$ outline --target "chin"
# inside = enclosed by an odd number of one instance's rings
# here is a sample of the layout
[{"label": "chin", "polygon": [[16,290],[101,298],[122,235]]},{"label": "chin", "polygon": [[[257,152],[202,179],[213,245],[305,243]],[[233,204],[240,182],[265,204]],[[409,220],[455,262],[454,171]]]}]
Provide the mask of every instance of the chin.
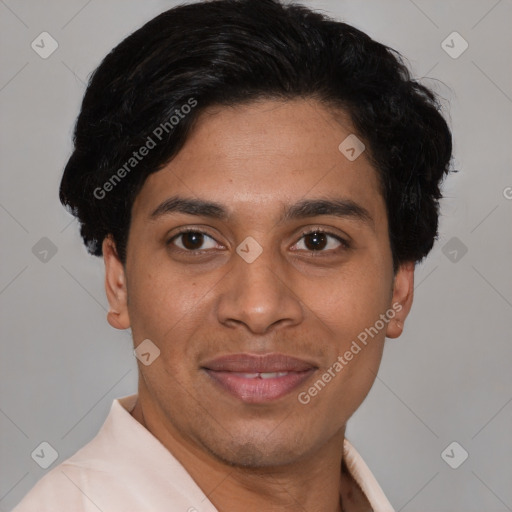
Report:
[{"label": "chin", "polygon": [[203,446],[216,458],[220,461],[230,466],[242,468],[263,468],[284,466],[295,462],[304,455],[303,451],[305,447],[304,443],[300,442],[292,443],[290,438],[271,440],[264,438],[258,440],[238,439],[233,438],[220,440],[220,439],[215,440],[209,439],[207,443],[203,442]]}]

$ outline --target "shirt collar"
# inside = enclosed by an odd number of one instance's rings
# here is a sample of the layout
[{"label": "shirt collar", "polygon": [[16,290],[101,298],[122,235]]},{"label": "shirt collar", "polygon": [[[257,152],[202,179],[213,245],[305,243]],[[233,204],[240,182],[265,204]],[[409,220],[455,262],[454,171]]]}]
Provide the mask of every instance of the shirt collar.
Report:
[{"label": "shirt collar", "polygon": [[[117,441],[123,438],[127,440],[131,437],[136,437],[144,442],[135,443],[131,446],[138,446],[140,456],[147,457],[149,453],[158,453],[159,457],[165,457],[165,452],[167,461],[173,466],[172,471],[180,475],[180,480],[188,483],[181,489],[192,494],[201,494],[207,500],[203,493],[178,460],[170,453],[158,439],[134,418],[130,414],[135,406],[138,395],[132,394],[114,400],[109,415],[102,428],[103,433],[108,433]],[[343,455],[347,469],[359,486],[371,505],[373,512],[395,512],[368,466],[351,443],[345,437],[343,448]],[[217,510],[211,504],[211,511]]]}]

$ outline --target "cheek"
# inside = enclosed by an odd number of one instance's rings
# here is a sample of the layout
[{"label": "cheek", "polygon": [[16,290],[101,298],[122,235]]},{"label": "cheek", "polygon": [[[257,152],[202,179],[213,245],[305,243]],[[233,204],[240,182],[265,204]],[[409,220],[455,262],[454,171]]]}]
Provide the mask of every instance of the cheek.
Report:
[{"label": "cheek", "polygon": [[218,279],[210,283],[209,279],[192,278],[175,273],[168,277],[161,273],[155,273],[133,282],[130,291],[130,304],[129,311],[132,327],[132,334],[136,345],[145,339],[150,339],[160,350],[159,363],[162,368],[157,371],[165,372],[159,377],[169,382],[169,376],[164,374],[168,372],[173,376],[181,376],[178,380],[188,379],[187,374],[193,365],[201,344],[205,342],[205,336],[200,335],[204,330],[213,309],[214,285]]},{"label": "cheek", "polygon": [[389,306],[392,278],[381,269],[368,266],[366,271],[362,270],[345,270],[327,280],[320,286],[310,287],[308,291],[304,290],[305,296],[309,297],[308,304],[320,320],[328,326],[333,335],[339,335],[339,339],[346,342],[348,338],[355,339],[359,333],[374,325],[380,315],[386,311]]},{"label": "cheek", "polygon": [[[336,336],[335,345],[335,356],[329,364],[332,372],[336,375],[329,384],[326,402],[338,404],[332,414],[342,414],[335,411],[352,414],[360,405],[370,390],[375,380],[382,356],[387,325],[390,320],[386,314],[389,308],[392,277],[383,265],[368,266],[366,272],[359,270],[350,275],[345,275],[337,282],[332,283],[328,299],[324,300],[322,306],[327,316],[325,320],[331,332]],[[336,360],[339,364],[334,367]]]},{"label": "cheek", "polygon": [[324,344],[325,364],[310,388],[304,390],[311,398],[311,405],[316,408],[316,415],[331,418],[330,424],[337,425],[345,423],[359,407],[369,392],[375,380],[381,362],[385,338],[385,328],[379,330],[382,310],[380,301],[373,302],[361,301],[361,308],[353,296],[348,295],[337,302],[332,302],[338,314],[331,313],[331,320],[328,325],[331,342]]},{"label": "cheek", "polygon": [[161,341],[163,345],[176,329],[181,329],[183,325],[187,323],[189,317],[193,316],[196,306],[204,293],[201,293],[196,283],[180,276],[170,277],[161,271],[144,275],[140,275],[134,280],[130,281],[128,289],[129,299],[128,308],[134,336],[136,341],[140,336]]}]

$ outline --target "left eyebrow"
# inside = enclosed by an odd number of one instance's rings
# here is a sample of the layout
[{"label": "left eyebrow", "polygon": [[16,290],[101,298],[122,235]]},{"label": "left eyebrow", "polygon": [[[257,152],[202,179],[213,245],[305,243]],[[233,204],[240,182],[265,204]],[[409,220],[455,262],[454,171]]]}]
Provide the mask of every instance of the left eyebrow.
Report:
[{"label": "left eyebrow", "polygon": [[327,215],[357,220],[367,224],[374,230],[374,220],[368,210],[359,204],[349,199],[341,198],[337,199],[324,199],[304,200],[285,208],[284,212],[279,222],[281,223],[297,219],[303,219],[316,216]]}]

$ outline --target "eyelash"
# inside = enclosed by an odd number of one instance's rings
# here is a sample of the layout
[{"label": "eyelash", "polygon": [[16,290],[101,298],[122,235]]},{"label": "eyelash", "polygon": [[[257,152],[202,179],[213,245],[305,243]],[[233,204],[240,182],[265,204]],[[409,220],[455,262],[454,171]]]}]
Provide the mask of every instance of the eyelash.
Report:
[{"label": "eyelash", "polygon": [[[339,235],[324,229],[316,228],[317,229],[307,230],[302,232],[299,240],[301,240],[304,236],[309,235],[315,233],[319,233],[327,235],[334,238],[341,244],[341,248],[345,250],[350,249],[351,247],[350,243]],[[329,253],[333,251],[336,252],[339,248],[337,249],[333,249],[326,251],[325,250],[319,251],[307,251],[313,254]]]},{"label": "eyelash", "polygon": [[[348,241],[336,234],[324,229],[315,229],[303,231],[299,239],[300,241],[304,236],[316,233],[321,233],[333,237],[339,242],[344,250],[350,249],[351,245]],[[175,234],[167,241],[167,246],[171,245],[173,241],[183,234],[192,233],[205,235],[214,240],[214,237],[205,232],[195,228],[184,228],[184,229]],[[191,255],[198,254],[203,254],[209,250],[185,250],[175,246],[174,250]],[[337,251],[332,249],[327,251],[323,250],[319,251],[309,251],[312,255]]]}]

